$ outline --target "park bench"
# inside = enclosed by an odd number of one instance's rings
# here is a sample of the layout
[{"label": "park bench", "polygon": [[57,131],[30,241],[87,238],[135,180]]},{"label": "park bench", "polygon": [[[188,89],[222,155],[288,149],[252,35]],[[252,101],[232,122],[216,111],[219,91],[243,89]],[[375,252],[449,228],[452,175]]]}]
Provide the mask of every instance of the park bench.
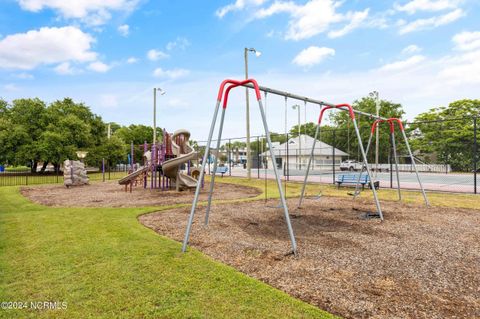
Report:
[{"label": "park bench", "polygon": [[223,177],[225,173],[229,172],[228,171],[228,167],[224,166],[220,167],[217,167],[216,172],[215,170],[215,174],[221,174],[221,177]]},{"label": "park bench", "polygon": [[[342,175],[338,175],[336,181],[338,188],[343,184],[351,184],[356,185],[357,181],[358,181],[359,175],[357,174],[340,174]],[[369,184],[370,182],[369,176],[367,174],[363,174],[360,179],[360,184],[362,185],[362,189],[364,189],[366,184]],[[379,189],[379,183],[377,180],[374,184],[375,189]]]}]

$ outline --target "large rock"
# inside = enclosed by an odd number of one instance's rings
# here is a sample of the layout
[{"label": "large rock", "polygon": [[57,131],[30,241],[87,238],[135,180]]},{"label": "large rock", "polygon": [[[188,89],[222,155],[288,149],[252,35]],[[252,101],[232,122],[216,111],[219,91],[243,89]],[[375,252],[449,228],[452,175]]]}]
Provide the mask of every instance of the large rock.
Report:
[{"label": "large rock", "polygon": [[66,187],[84,185],[89,183],[89,181],[85,167],[84,163],[78,161],[68,160],[64,160],[64,167],[63,171],[64,173],[64,184]]}]

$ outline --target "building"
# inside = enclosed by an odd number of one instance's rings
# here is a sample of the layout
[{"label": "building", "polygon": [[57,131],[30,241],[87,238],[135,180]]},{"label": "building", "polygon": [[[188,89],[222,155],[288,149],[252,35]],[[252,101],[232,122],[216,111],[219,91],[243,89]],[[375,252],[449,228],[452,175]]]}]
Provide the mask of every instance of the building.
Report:
[{"label": "building", "polygon": [[[309,159],[314,140],[315,139],[307,135],[300,135],[299,137],[291,138],[285,143],[281,144],[277,143],[273,145],[273,149],[277,164],[277,167],[283,169],[288,164],[289,169],[305,169]],[[311,169],[314,170],[326,169],[331,170],[334,164],[338,168],[341,162],[348,157],[347,153],[321,141],[317,140],[315,147]],[[263,158],[263,162],[266,163],[268,168],[272,168],[272,162],[269,150],[260,154]]]}]

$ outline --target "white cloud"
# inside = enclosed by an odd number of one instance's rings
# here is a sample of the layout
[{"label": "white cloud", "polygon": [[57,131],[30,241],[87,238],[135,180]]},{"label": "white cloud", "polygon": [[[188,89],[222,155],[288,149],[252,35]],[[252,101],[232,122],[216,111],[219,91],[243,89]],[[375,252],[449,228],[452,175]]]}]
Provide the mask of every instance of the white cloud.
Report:
[{"label": "white cloud", "polygon": [[351,13],[348,14],[350,22],[342,28],[338,30],[331,31],[327,34],[331,38],[336,38],[341,37],[349,33],[353,30],[359,27],[364,23],[367,18],[369,13],[369,9],[364,9],[366,10],[362,11]]},{"label": "white cloud", "polygon": [[104,94],[100,95],[100,101],[99,103],[101,107],[108,108],[114,108],[118,107],[119,103],[119,101],[118,97],[114,94]]},{"label": "white cloud", "polygon": [[182,77],[186,76],[189,74],[189,70],[177,68],[170,70],[163,70],[162,68],[158,68],[154,70],[153,75],[154,76],[160,78],[176,79]]},{"label": "white cloud", "polygon": [[461,9],[456,9],[446,14],[429,18],[423,19],[419,19],[401,26],[399,32],[400,34],[404,34],[420,30],[436,28],[437,27],[451,23],[461,18],[465,15],[464,11]]},{"label": "white cloud", "polygon": [[177,37],[175,41],[172,41],[168,43],[166,47],[169,51],[173,50],[177,48],[180,50],[185,50],[190,44],[189,40],[183,37]]},{"label": "white cloud", "polygon": [[[478,50],[464,52],[457,56],[446,58],[441,61],[446,65],[443,69],[439,74],[439,78],[449,85],[463,85],[467,84],[472,83],[477,85],[480,84],[480,49],[476,49]],[[478,92],[477,95],[478,98]]]},{"label": "white cloud", "polygon": [[401,5],[395,4],[394,6],[395,10],[405,12],[409,14],[413,14],[419,11],[440,11],[450,9],[454,9],[458,7],[459,1],[455,0],[412,0],[405,4]]},{"label": "white cloud", "polygon": [[124,25],[120,25],[117,29],[120,34],[121,35],[125,37],[129,36],[130,28],[128,24],[122,24]]},{"label": "white cloud", "polygon": [[152,49],[147,52],[147,58],[152,61],[156,61],[160,59],[164,59],[169,57],[169,55],[161,51],[154,49]]},{"label": "white cloud", "polygon": [[139,0],[104,0],[100,1],[92,0],[77,0],[73,1],[53,0],[17,0],[22,9],[33,12],[38,12],[46,8],[52,9],[58,13],[58,15],[66,19],[78,19],[87,24],[97,26],[103,24],[111,18],[111,11],[129,12],[133,10],[139,2]]},{"label": "white cloud", "polygon": [[8,92],[12,92],[19,91],[19,89],[15,84],[11,83],[7,84],[6,83],[3,87],[4,90]]},{"label": "white cloud", "polygon": [[416,55],[404,60],[398,61],[388,64],[385,65],[380,68],[381,71],[400,71],[411,68],[412,67],[416,65],[417,65],[425,60],[425,57],[421,55]]},{"label": "white cloud", "polygon": [[167,105],[173,108],[185,109],[188,108],[189,104],[190,103],[188,103],[182,99],[178,98],[171,98],[167,101]]},{"label": "white cloud", "polygon": [[34,76],[31,74],[30,73],[22,72],[23,73],[19,73],[14,76],[20,79],[29,80],[34,79]]},{"label": "white cloud", "polygon": [[[336,12],[343,2],[328,0],[311,0],[303,4],[299,4],[289,1],[276,1],[268,7],[258,10],[254,17],[258,19],[266,18],[281,13],[288,13],[290,18],[285,36],[287,40],[299,40],[306,39],[329,30],[332,25],[343,22],[348,22],[344,27],[334,31],[330,31],[328,35],[333,38],[343,36],[362,25],[368,17],[369,9],[361,11],[350,11],[344,14]],[[373,26],[377,23],[369,24],[367,24]]]},{"label": "white cloud", "polygon": [[112,67],[100,61],[96,61],[89,64],[88,67],[90,70],[101,73],[104,73],[110,70],[111,68]]},{"label": "white cloud", "polygon": [[480,49],[480,31],[473,32],[469,32],[465,31],[457,34],[453,37],[453,41],[456,45],[456,49],[461,50],[468,51],[466,50]]},{"label": "white cloud", "polygon": [[133,57],[129,57],[127,60],[127,63],[130,64],[134,64],[138,62],[139,60],[137,58]]},{"label": "white cloud", "polygon": [[422,51],[422,48],[418,47],[420,46],[414,45],[413,44],[404,48],[401,53],[407,55],[408,55],[420,52]]},{"label": "white cloud", "polygon": [[227,14],[234,11],[238,11],[243,9],[249,6],[259,6],[266,2],[266,0],[236,0],[236,1],[218,9],[217,9],[215,13],[217,17],[222,18]]},{"label": "white cloud", "polygon": [[38,30],[32,30],[25,33],[21,33],[10,35],[0,40],[0,68],[5,68],[29,70],[43,64],[54,64],[68,61],[85,62],[96,60],[97,54],[91,50],[91,45],[95,40],[88,34],[73,26],[68,26],[59,28],[55,27],[44,27]]},{"label": "white cloud", "polygon": [[301,51],[295,58],[294,58],[292,62],[297,65],[304,67],[310,67],[320,63],[326,59],[335,55],[335,50],[331,48],[323,47],[311,46]]},{"label": "white cloud", "polygon": [[76,71],[74,70],[69,62],[63,62],[54,68],[54,70],[57,74],[64,75],[72,75],[76,73]]}]

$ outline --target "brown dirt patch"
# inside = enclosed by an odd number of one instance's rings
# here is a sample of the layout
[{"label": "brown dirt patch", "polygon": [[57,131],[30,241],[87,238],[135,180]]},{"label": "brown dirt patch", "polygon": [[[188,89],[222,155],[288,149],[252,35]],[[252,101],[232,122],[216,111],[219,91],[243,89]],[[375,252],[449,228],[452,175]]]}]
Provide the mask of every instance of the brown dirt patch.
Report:
[{"label": "brown dirt patch", "polygon": [[[67,207],[139,207],[167,205],[192,202],[195,190],[188,190],[180,192],[173,190],[163,191],[156,189],[151,190],[140,187],[134,187],[132,193],[124,192],[124,186],[120,185],[115,181],[104,182],[106,183],[98,182],[89,185],[67,188],[62,185],[46,185],[31,187],[25,187],[21,188],[21,192],[24,196],[37,203],[48,206]],[[254,197],[262,192],[256,188],[224,183],[216,183],[213,200],[227,200]],[[207,196],[209,183],[206,183],[200,194],[200,200],[207,200]]]},{"label": "brown dirt patch", "polygon": [[[373,210],[372,204],[361,199],[353,203],[351,199],[330,198],[324,197],[318,201],[307,200],[303,209],[295,210],[296,198],[289,201],[293,226],[298,242],[299,258],[286,254],[290,247],[282,210],[268,208],[263,201],[249,202],[232,205],[220,204],[213,207],[209,227],[202,227],[204,210],[199,209],[195,219],[190,245],[217,259],[290,294],[335,314],[349,318],[480,318],[480,211],[434,207],[428,208],[391,202],[383,202],[385,221],[362,219],[364,212]],[[140,222],[162,234],[179,241],[183,239],[189,208],[185,208],[140,216]],[[278,201],[271,201],[267,205],[276,205]]]}]

